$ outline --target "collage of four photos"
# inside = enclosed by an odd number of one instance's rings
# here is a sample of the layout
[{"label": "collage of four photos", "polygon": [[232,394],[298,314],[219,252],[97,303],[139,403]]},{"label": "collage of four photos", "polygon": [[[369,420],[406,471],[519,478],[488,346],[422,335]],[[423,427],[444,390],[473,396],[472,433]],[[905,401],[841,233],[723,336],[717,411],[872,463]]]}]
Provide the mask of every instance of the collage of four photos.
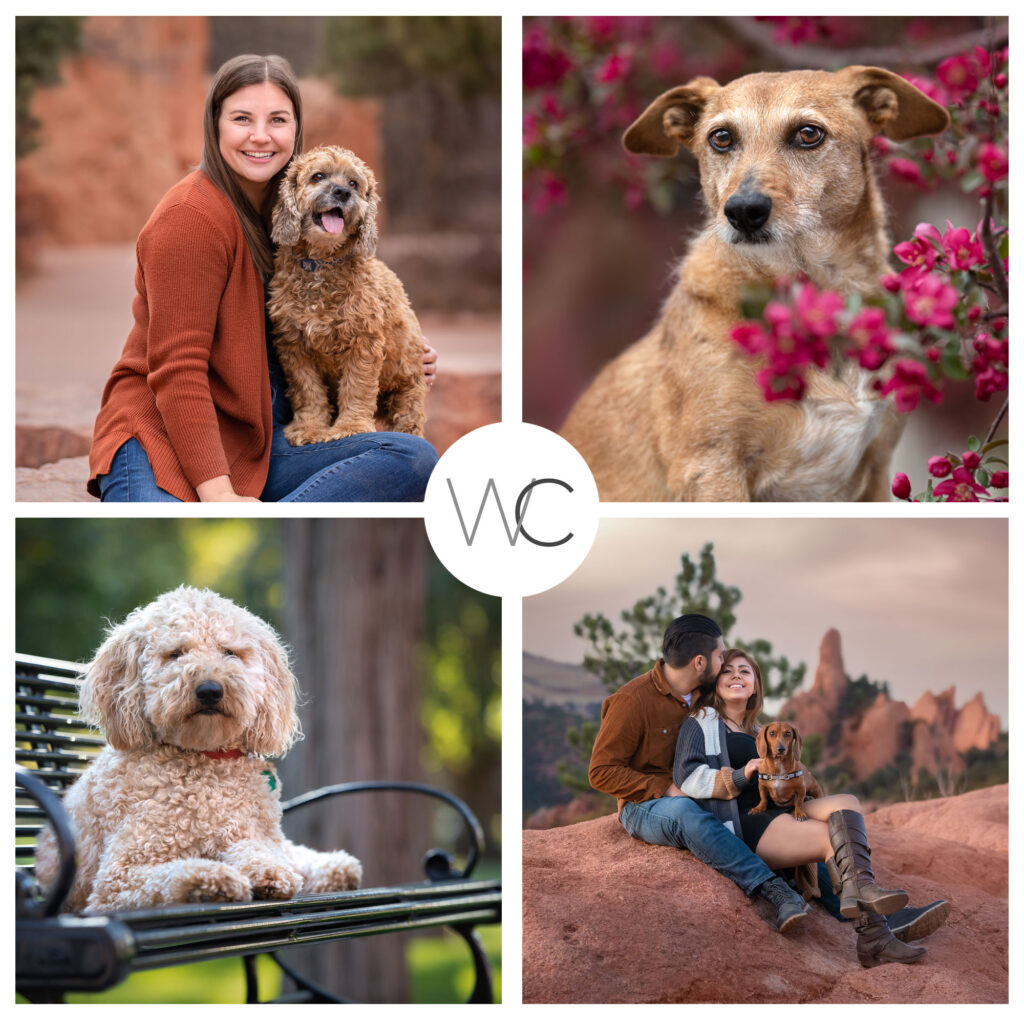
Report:
[{"label": "collage of four photos", "polygon": [[700,1003],[1009,1005],[1011,503],[1009,499],[1009,25],[1007,16],[537,16],[505,10],[480,16],[14,16],[16,90],[14,619],[16,708],[15,1003],[487,1003],[504,1005]]}]

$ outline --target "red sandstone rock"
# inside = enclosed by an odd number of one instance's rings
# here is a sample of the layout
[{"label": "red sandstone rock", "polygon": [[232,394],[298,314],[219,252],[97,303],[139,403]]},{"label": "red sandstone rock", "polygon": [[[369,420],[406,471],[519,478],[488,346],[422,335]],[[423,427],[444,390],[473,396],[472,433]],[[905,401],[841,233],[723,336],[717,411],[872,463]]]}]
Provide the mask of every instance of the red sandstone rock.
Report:
[{"label": "red sandstone rock", "polygon": [[980,692],[957,713],[953,736],[954,748],[962,753],[972,748],[985,749],[998,739],[1000,722],[997,716],[987,712],[982,695]]},{"label": "red sandstone rock", "polygon": [[630,840],[612,815],[568,827],[523,833],[523,998],[526,1003],[755,1002],[790,1003],[996,1003],[1008,1000],[1007,786],[1001,786],[948,799],[892,806],[867,818],[877,876],[883,886],[905,885],[916,904],[946,897],[954,905],[945,927],[921,942],[930,951],[918,964],[861,968],[855,957],[855,930],[816,907],[811,915],[784,936],[775,931],[762,901],[750,901],[735,885],[688,853]]},{"label": "red sandstone rock", "polygon": [[[909,711],[906,704],[879,694],[871,705],[859,715],[841,721],[838,742],[824,749],[822,764],[849,763],[853,780],[865,779],[878,770],[894,763],[899,752],[910,750],[912,780],[916,781],[923,769],[937,777],[944,774],[958,776],[966,766],[962,754],[973,747],[985,750],[999,737],[1000,719],[987,711],[980,693],[958,712],[955,706],[955,687],[950,687],[939,694],[924,692]],[[809,690],[794,695],[780,708],[779,717],[794,720],[805,736],[816,734],[828,736],[837,720],[840,705],[848,684],[842,658],[840,636],[837,630],[831,628],[824,636],[814,682]],[[910,723],[908,748],[905,726]]]}]

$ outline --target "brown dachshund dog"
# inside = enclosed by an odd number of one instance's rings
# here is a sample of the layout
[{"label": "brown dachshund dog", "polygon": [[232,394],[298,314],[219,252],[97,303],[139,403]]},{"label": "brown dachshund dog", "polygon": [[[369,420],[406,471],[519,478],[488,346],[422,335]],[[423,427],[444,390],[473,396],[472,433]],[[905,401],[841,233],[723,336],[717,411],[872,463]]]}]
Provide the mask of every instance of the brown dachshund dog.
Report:
[{"label": "brown dachshund dog", "polygon": [[806,820],[807,816],[803,809],[804,799],[823,796],[822,791],[818,783],[800,761],[802,739],[796,727],[791,722],[775,721],[762,728],[756,738],[756,749],[762,759],[761,770],[757,775],[761,802],[748,813],[763,813],[767,808],[769,798],[780,807],[793,807],[793,816],[798,820]]}]

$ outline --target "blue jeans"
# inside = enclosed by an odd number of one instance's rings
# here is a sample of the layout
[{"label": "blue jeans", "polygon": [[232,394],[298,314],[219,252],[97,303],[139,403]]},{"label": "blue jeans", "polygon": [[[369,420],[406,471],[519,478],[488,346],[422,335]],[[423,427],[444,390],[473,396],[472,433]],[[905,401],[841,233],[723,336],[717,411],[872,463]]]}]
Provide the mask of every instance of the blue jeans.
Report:
[{"label": "blue jeans", "polygon": [[713,813],[704,809],[688,797],[663,797],[641,803],[626,803],[619,815],[620,822],[629,835],[655,845],[670,846],[689,850],[697,857],[734,882],[749,896],[762,883],[775,877],[775,873],[738,837],[733,834]]},{"label": "blue jeans", "polygon": [[[274,360],[270,372],[273,413],[273,431],[267,480],[260,496],[264,502],[355,502],[359,501],[422,502],[428,478],[438,458],[434,448],[421,437],[395,432],[374,432],[327,442],[292,447],[282,431],[291,418],[291,408],[286,395],[283,374]],[[103,501],[176,501],[180,500],[158,487],[146,452],[134,437],[117,450],[108,473],[97,477]]]}]

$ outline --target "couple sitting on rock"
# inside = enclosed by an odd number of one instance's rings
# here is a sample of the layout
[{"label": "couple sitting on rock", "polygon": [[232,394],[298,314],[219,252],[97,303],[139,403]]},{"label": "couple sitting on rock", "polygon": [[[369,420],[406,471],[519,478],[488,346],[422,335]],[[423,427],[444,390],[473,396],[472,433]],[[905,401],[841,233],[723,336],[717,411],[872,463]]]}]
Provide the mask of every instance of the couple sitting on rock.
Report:
[{"label": "couple sitting on rock", "polygon": [[778,931],[784,931],[810,911],[806,901],[774,872],[815,864],[806,893],[820,892],[822,904],[838,919],[855,918],[859,963],[868,968],[887,962],[912,963],[924,955],[926,948],[905,943],[932,933],[946,918],[950,906],[943,899],[921,908],[907,907],[907,892],[881,889],[874,881],[859,800],[846,794],[808,799],[803,805],[809,820],[797,821],[788,810],[771,806],[762,814],[749,813],[757,801],[757,718],[763,703],[763,687],[758,664],[742,650],[724,650],[721,627],[704,615],[688,614],[674,620],[665,633],[662,657],[650,671],[626,684],[603,702],[600,729],[593,747],[589,777],[594,788],[618,798],[620,822],[630,836],[655,844],[686,849],[736,883],[746,894],[762,897],[774,907]]}]

